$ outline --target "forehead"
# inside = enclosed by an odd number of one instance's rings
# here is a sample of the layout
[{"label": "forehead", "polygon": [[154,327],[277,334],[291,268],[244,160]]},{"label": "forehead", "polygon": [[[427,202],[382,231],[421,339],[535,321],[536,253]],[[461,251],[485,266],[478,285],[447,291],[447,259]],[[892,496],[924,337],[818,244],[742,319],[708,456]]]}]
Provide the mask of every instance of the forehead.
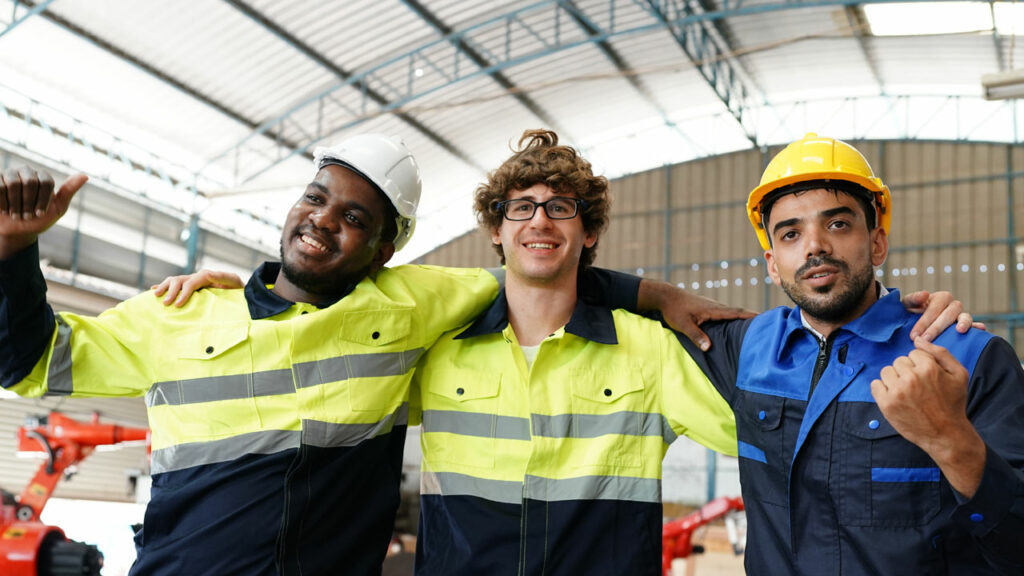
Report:
[{"label": "forehead", "polygon": [[345,201],[354,202],[366,209],[385,210],[384,204],[385,200],[374,186],[358,174],[347,168],[336,165],[328,165],[321,168],[314,177],[313,184],[324,188],[330,195],[329,201]]},{"label": "forehead", "polygon": [[805,219],[817,217],[826,211],[841,207],[848,207],[856,214],[860,216],[864,215],[861,205],[855,198],[846,193],[820,188],[784,195],[772,204],[769,217],[771,222],[794,219]]},{"label": "forehead", "polygon": [[538,200],[552,196],[556,194],[552,188],[546,184],[542,183],[538,183],[526,189],[511,190],[508,194],[508,198],[512,199],[521,198],[530,198],[536,200]]}]

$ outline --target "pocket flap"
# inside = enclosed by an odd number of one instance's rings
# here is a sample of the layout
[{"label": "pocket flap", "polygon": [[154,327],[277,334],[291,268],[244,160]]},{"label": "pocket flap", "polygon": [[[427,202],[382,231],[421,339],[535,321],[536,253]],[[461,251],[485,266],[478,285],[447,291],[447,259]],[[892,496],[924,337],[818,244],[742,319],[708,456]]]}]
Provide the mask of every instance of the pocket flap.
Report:
[{"label": "pocket flap", "polygon": [[607,404],[615,402],[627,394],[644,391],[644,384],[640,378],[623,374],[619,375],[613,374],[598,374],[591,371],[574,371],[571,377],[570,385],[574,396],[597,403]]},{"label": "pocket flap", "polygon": [[410,334],[412,323],[412,311],[404,309],[389,309],[383,310],[348,312],[342,315],[341,319],[340,334],[341,338],[347,341],[368,346],[380,346],[391,343],[406,337]]},{"label": "pocket flap", "polygon": [[437,380],[442,383],[430,385],[429,392],[456,402],[462,402],[495,397],[499,394],[501,375],[479,373],[467,378],[467,371],[459,371],[452,373],[451,377],[442,377]]},{"label": "pocket flap", "polygon": [[736,415],[743,418],[752,423],[755,428],[766,431],[776,429],[780,425],[785,402],[785,398],[766,395],[758,393],[744,392],[742,404],[736,407]]},{"label": "pocket flap", "polygon": [[894,436],[899,434],[885,418],[881,415],[880,411],[876,409],[864,417],[849,423],[849,431],[852,435],[862,439],[873,440]]},{"label": "pocket flap", "polygon": [[174,343],[175,356],[180,359],[188,359],[203,360],[216,358],[230,350],[247,339],[248,331],[248,324],[223,325],[205,328],[181,335]]}]

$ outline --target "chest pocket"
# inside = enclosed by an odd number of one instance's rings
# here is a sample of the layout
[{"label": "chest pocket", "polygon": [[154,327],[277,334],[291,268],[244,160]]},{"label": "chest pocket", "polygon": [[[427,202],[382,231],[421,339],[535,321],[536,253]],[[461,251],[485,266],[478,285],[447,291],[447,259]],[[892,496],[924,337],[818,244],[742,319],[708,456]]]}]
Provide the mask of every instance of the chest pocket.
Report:
[{"label": "chest pocket", "polygon": [[[613,472],[619,468],[639,468],[644,460],[643,436],[648,435],[662,436],[661,415],[645,411],[645,385],[639,368],[636,372],[576,370],[571,373],[569,378],[572,394],[570,415],[551,417],[551,435],[562,437],[567,446],[565,454],[576,468],[594,468],[604,472]],[[662,444],[657,443],[659,458]]]},{"label": "chest pocket", "polygon": [[941,507],[940,473],[937,466],[924,451],[905,439],[885,420],[876,404],[864,402],[844,402],[839,404],[841,411],[843,449],[840,454],[842,475],[842,503],[840,507],[840,523],[851,526],[900,527],[924,525],[934,519]]},{"label": "chest pocket", "polygon": [[[346,313],[342,316],[340,335],[345,355],[321,362],[326,369],[320,371],[326,385],[347,387],[351,409],[358,412],[379,412],[380,418],[398,409],[407,399],[409,382],[416,362],[423,349],[403,349],[412,331],[412,311],[402,309],[394,310],[384,310]],[[333,391],[325,390],[324,395],[334,397]],[[343,381],[339,384],[329,384],[330,381]]]},{"label": "chest pocket", "polygon": [[733,404],[736,418],[740,473],[744,496],[761,502],[779,506],[788,506],[788,478],[789,460],[786,456],[784,438],[784,413],[786,405],[786,398],[738,390],[736,400]]},{"label": "chest pocket", "polygon": [[423,417],[422,441],[425,460],[429,462],[442,462],[479,468],[494,468],[498,438],[529,439],[528,423],[523,419],[503,416],[498,413],[501,384],[501,375],[465,370],[450,370],[433,373],[422,397]]},{"label": "chest pocket", "polygon": [[248,341],[248,323],[206,328],[178,336],[168,343],[164,374],[175,374],[179,379],[156,382],[145,396],[155,434],[169,434],[173,443],[218,438],[258,430],[259,422],[255,400],[257,396],[293,391],[291,376],[286,370],[278,380],[274,373],[254,374],[252,353]]}]

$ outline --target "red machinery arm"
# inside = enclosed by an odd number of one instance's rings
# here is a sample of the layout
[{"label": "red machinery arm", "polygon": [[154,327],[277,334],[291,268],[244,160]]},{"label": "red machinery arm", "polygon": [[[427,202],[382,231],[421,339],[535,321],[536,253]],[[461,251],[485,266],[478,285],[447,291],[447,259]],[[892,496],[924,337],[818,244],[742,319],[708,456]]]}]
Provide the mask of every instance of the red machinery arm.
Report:
[{"label": "red machinery arm", "polygon": [[57,412],[51,412],[46,418],[33,425],[22,426],[18,431],[18,452],[44,452],[48,457],[19,497],[17,517],[22,522],[38,520],[43,508],[63,475],[94,451],[95,446],[110,445],[132,441],[147,441],[149,431],[145,428],[132,428],[109,424],[100,424],[98,414],[94,413],[90,422],[82,423]]},{"label": "red machinery arm", "polygon": [[692,534],[699,528],[734,511],[741,511],[745,510],[742,498],[738,497],[719,497],[707,503],[699,509],[684,517],[664,524],[662,548],[663,560],[663,572],[666,576],[671,573],[671,566],[673,558],[688,558],[693,551]]}]

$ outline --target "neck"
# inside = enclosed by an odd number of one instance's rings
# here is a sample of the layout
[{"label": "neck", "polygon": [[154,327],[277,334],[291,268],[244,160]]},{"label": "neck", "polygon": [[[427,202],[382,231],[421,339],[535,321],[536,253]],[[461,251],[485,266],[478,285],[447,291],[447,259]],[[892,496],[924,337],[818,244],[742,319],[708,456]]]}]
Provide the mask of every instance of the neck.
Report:
[{"label": "neck", "polygon": [[348,293],[350,285],[340,289],[336,287],[330,289],[320,290],[299,286],[285,275],[282,267],[275,279],[271,292],[293,303],[306,303],[315,305],[337,300]]},{"label": "neck", "polygon": [[823,320],[809,315],[805,310],[801,309],[801,313],[809,325],[824,338],[828,338],[834,331],[855,320],[865,313],[878,299],[878,295],[875,282],[872,282],[859,304],[844,315],[838,319]]},{"label": "neck", "polygon": [[566,324],[571,317],[577,301],[577,289],[575,277],[548,283],[542,283],[518,277],[514,274],[507,274],[505,287],[509,321],[521,345],[530,346],[537,345],[548,336]]}]

